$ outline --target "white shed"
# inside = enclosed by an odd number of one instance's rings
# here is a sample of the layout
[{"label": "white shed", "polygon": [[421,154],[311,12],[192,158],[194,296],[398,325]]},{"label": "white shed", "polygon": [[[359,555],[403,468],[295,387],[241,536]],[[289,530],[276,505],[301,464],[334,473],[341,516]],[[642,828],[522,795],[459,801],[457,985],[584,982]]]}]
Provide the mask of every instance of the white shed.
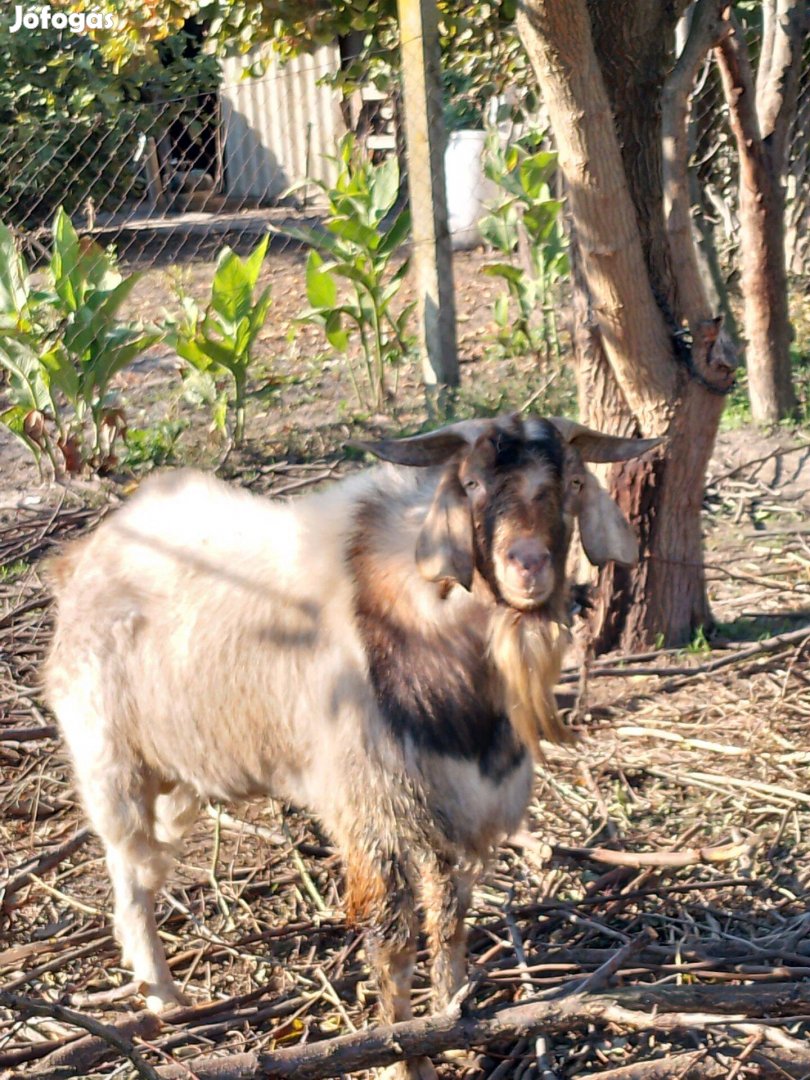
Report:
[{"label": "white shed", "polygon": [[263,75],[255,79],[246,72],[263,55],[257,49],[241,57],[230,57],[223,62],[223,83],[220,90],[225,176],[224,195],[259,203],[272,202],[291,186],[309,177],[329,181],[334,178],[335,166],[328,158],[336,154],[337,143],[345,131],[338,93],[319,82],[325,75],[337,71],[341,65],[337,43],[320,47],[312,54],[299,56],[284,62],[272,54]]}]

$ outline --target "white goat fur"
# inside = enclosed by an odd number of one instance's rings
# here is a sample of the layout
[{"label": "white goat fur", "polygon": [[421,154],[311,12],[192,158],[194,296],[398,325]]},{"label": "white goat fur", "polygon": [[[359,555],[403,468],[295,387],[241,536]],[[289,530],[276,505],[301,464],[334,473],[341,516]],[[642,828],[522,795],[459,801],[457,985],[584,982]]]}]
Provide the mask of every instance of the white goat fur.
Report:
[{"label": "white goat fur", "polygon": [[[367,674],[366,657],[351,614],[353,582],[344,558],[359,501],[374,494],[401,515],[386,532],[389,583],[422,624],[436,623],[445,635],[470,618],[477,600],[459,587],[442,601],[435,585],[421,580],[412,559],[417,533],[433,491],[422,471],[382,466],[348,479],[326,491],[289,503],[261,499],[201,474],[186,471],[154,478],[128,503],[64,557],[57,632],[47,671],[48,695],[71,750],[86,811],[105,842],[116,895],[116,923],[124,951],[154,1008],[173,1000],[172,983],[153,924],[153,893],[165,879],[168,851],[193,820],[200,799],[233,800],[266,793],[312,809],[344,850],[353,848],[359,819],[374,822],[380,852],[396,850],[397,837],[388,834],[408,814],[387,778],[408,772],[408,762],[381,720]],[[517,826],[529,795],[532,767],[528,757],[504,785],[482,778],[476,763],[419,755],[423,778],[466,831],[461,841],[469,854],[483,859],[494,841]]]}]

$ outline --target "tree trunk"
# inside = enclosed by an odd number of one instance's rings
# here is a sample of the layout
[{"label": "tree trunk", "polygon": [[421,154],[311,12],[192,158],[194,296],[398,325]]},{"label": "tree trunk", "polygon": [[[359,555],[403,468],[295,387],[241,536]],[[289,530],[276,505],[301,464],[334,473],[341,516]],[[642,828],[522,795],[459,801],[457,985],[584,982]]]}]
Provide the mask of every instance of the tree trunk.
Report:
[{"label": "tree trunk", "polygon": [[[615,0],[609,5],[593,0],[524,0],[517,19],[518,29],[537,76],[557,143],[575,234],[575,342],[582,421],[612,432],[667,436],[666,450],[611,469],[610,489],[640,535],[642,559],[632,571],[611,565],[602,572],[593,629],[598,649],[618,644],[630,650],[657,642],[681,643],[710,620],[702,565],[701,506],[705,472],[735,362],[714,321],[700,281],[673,273],[673,252],[683,254],[667,233],[662,179],[661,104],[665,70],[670,66],[677,11],[668,5],[649,4],[642,0]],[[674,336],[685,320],[693,338],[691,351]],[[683,306],[683,296],[699,297],[699,301]]]},{"label": "tree trunk", "polygon": [[749,392],[753,418],[762,422],[775,422],[794,414],[797,404],[792,380],[790,349],[792,334],[789,315],[785,247],[785,195],[782,178],[787,164],[787,130],[796,106],[796,91],[801,54],[800,25],[804,20],[804,0],[765,0],[763,39],[756,88],[744,37],[736,20],[730,20],[730,33],[721,40],[716,52],[739,158],[741,281],[743,294]]},{"label": "tree trunk", "polygon": [[794,415],[797,403],[792,379],[790,345],[793,337],[789,314],[784,225],[785,217],[785,199],[781,181],[766,164],[746,154],[747,160],[741,157],[740,178],[740,240],[741,284],[744,301],[744,320],[747,343],[748,388],[753,418],[759,422],[774,423]]}]

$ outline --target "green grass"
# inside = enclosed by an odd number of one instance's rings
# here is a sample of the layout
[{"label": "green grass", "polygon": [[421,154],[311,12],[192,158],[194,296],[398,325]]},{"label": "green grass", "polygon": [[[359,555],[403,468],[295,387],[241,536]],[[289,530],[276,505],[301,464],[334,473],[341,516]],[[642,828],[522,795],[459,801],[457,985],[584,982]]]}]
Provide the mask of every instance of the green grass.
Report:
[{"label": "green grass", "polygon": [[0,565],[0,582],[8,583],[16,580],[29,571],[31,567],[29,563],[22,558],[11,563]]},{"label": "green grass", "polygon": [[189,425],[187,420],[164,420],[151,427],[129,429],[126,435],[125,445],[120,457],[121,468],[137,471],[174,463],[176,459],[176,445],[179,438]]}]

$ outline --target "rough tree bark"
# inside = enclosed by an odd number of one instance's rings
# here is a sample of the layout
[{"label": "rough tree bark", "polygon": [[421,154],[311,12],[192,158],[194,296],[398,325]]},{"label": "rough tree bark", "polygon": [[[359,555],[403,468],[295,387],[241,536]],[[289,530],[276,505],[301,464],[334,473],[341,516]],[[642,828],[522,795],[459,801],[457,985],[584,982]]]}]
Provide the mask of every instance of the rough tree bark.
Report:
[{"label": "rough tree bark", "polygon": [[[582,419],[611,432],[667,436],[666,451],[612,469],[612,492],[639,530],[643,558],[633,571],[612,566],[602,573],[594,629],[597,647],[642,647],[660,639],[680,643],[710,620],[703,573],[700,513],[705,472],[736,361],[729,341],[714,318],[697,269],[691,233],[680,217],[687,187],[684,139],[666,147],[666,163],[662,157],[662,110],[666,74],[673,61],[675,25],[684,5],[656,5],[643,0],[569,0],[524,0],[518,11],[518,28],[548,109],[566,181],[575,237],[575,262],[581,290],[575,301],[577,369]],[[714,44],[713,32],[718,32],[720,0],[698,0],[702,13],[690,32],[688,65],[696,65]],[[680,71],[667,108],[685,111],[692,75]]]},{"label": "rough tree bark", "polygon": [[787,166],[787,137],[791,118],[795,114],[801,57],[802,31],[806,21],[806,0],[763,0],[763,35],[756,80],[753,73],[743,32],[735,18],[730,17],[730,31],[714,50],[721,74],[739,159],[739,198],[741,270],[750,403],[755,420],[771,423],[793,415],[797,406],[791,375],[790,346],[792,335],[789,315],[785,247],[785,219],[786,203],[784,176]]}]

